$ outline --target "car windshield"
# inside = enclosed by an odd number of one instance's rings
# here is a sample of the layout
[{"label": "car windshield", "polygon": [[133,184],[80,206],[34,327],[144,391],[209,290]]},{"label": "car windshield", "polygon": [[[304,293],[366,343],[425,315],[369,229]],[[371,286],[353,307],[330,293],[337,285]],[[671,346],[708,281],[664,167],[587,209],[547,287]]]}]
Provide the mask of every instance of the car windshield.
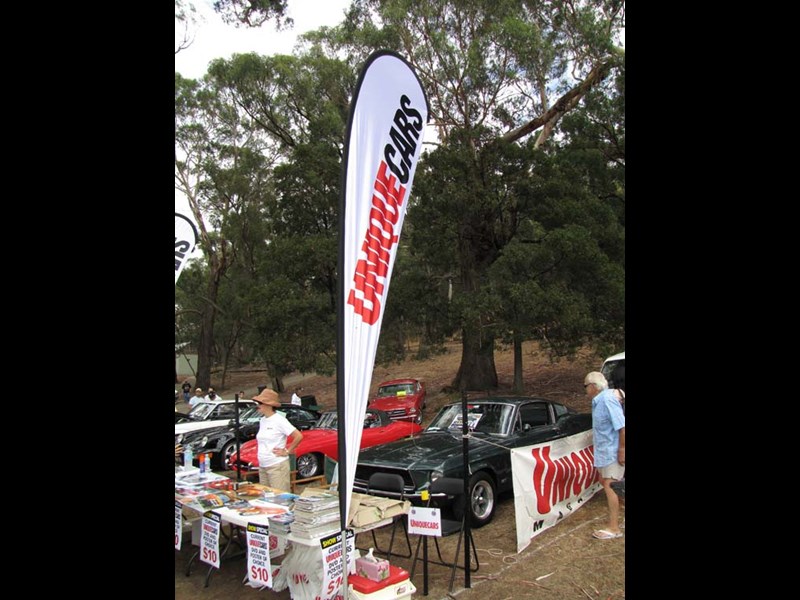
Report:
[{"label": "car windshield", "polygon": [[203,420],[210,414],[214,407],[214,405],[207,403],[199,403],[192,408],[188,414],[189,417],[196,420]]},{"label": "car windshield", "polygon": [[336,412],[329,412],[323,414],[316,424],[315,428],[322,429],[337,429],[338,421],[338,417]]},{"label": "car windshield", "polygon": [[410,395],[414,393],[414,385],[410,383],[406,383],[404,384],[396,384],[378,387],[377,395],[380,396]]},{"label": "car windshield", "polygon": [[[329,412],[323,414],[317,422],[314,428],[317,429],[337,429],[338,423],[338,413],[334,412]],[[363,428],[381,427],[381,421],[378,413],[371,411],[367,411],[364,418]]]},{"label": "car windshield", "polygon": [[[495,403],[469,403],[467,407],[467,417],[469,430],[477,433],[496,434],[506,434],[510,429],[514,411],[512,405]],[[460,432],[462,428],[462,404],[453,404],[442,409],[425,431],[443,431]]]}]

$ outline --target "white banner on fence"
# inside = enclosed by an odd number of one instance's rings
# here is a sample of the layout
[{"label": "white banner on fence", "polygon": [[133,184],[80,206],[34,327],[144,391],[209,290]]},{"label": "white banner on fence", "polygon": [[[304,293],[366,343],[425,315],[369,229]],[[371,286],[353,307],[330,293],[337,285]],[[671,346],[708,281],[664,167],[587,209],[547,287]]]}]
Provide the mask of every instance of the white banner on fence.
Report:
[{"label": "white banner on fence", "polygon": [[592,430],[546,443],[512,449],[511,456],[517,537],[517,552],[522,552],[534,537],[573,513],[602,488],[593,464],[593,451]]}]

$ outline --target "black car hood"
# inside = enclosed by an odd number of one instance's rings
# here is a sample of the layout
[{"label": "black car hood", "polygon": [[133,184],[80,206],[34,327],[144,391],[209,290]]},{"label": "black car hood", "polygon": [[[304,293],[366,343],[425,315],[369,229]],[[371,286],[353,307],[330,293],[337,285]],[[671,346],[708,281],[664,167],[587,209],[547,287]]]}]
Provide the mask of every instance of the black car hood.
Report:
[{"label": "black car hood", "polygon": [[[461,457],[462,445],[461,435],[442,431],[440,432],[427,432],[408,438],[362,450],[359,455],[358,463],[396,468],[401,465],[410,470],[436,469],[451,457]],[[492,454],[497,452],[497,447],[479,440],[485,439],[495,444],[510,447],[510,441],[500,436],[476,436],[468,441],[471,460],[479,459],[484,454]]]}]

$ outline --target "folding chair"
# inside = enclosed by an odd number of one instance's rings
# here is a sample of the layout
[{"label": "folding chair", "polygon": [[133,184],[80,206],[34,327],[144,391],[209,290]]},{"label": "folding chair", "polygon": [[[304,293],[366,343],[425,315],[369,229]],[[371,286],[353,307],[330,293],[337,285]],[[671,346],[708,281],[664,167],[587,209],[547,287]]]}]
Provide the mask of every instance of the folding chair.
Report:
[{"label": "folding chair", "polygon": [[[404,500],[404,482],[402,476],[398,474],[378,473],[373,473],[368,480],[367,494],[380,495],[381,491],[400,494],[400,500]],[[373,541],[373,547],[375,551],[387,555],[387,560],[391,559],[397,524],[400,523],[405,536],[408,552],[407,554],[395,554],[395,556],[406,558],[410,558],[412,554],[408,533],[405,514],[400,514],[393,518],[390,542],[388,550],[384,550],[379,547],[374,529],[371,530]]]},{"label": "folding chair", "polygon": [[[438,557],[438,561],[429,558],[429,562],[452,568],[448,590],[452,592],[456,568],[465,569],[459,563],[466,511],[470,509],[467,503],[464,512],[465,516],[460,520],[441,518],[442,538],[458,533],[458,542],[454,558],[452,562],[443,561],[437,536],[432,536],[434,541]],[[441,504],[440,500],[445,496],[454,496],[454,502],[458,503],[464,494],[464,480],[455,478],[442,477],[432,481],[429,490],[431,496],[427,504],[437,506]],[[470,566],[470,572],[476,572],[479,568],[479,561],[471,529],[468,538],[474,560],[475,567]],[[420,536],[413,559],[410,575],[413,578],[418,557],[422,536]]]}]

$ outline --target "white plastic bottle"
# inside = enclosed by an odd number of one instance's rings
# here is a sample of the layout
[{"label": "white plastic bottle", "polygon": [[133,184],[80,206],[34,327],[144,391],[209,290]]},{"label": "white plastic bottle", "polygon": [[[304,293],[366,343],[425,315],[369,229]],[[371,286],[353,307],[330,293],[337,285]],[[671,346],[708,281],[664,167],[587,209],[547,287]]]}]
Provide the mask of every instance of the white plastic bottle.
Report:
[{"label": "white plastic bottle", "polygon": [[193,458],[192,455],[192,451],[190,447],[186,446],[184,449],[184,470],[188,470],[192,466],[192,462]]},{"label": "white plastic bottle", "polygon": [[204,461],[205,467],[204,469],[205,473],[210,474],[211,472],[211,458],[210,453],[205,453],[204,457]]}]

